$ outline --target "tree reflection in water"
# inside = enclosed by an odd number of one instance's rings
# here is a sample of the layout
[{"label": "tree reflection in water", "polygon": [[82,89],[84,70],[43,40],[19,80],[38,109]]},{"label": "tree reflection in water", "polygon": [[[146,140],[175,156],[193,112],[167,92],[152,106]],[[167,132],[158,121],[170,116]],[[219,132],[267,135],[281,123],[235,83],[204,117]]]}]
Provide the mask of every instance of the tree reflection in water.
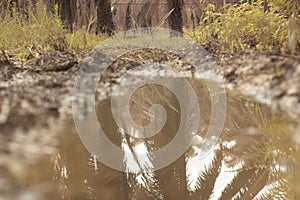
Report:
[{"label": "tree reflection in water", "polygon": [[[293,165],[295,154],[294,142],[291,140],[293,131],[291,127],[292,122],[279,115],[272,112],[268,107],[240,98],[229,92],[227,98],[227,113],[225,125],[222,133],[214,150],[205,159],[200,159],[199,155],[206,144],[212,142],[218,138],[203,139],[207,130],[211,115],[210,111],[211,105],[209,93],[203,81],[188,79],[199,97],[198,101],[201,108],[200,126],[192,144],[188,151],[169,166],[154,172],[144,171],[138,174],[134,173],[138,169],[151,165],[151,159],[141,161],[137,154],[142,152],[150,152],[162,147],[172,139],[178,128],[180,117],[180,106],[174,95],[165,88],[157,85],[145,85],[133,94],[130,104],[130,113],[134,121],[141,126],[149,123],[148,108],[154,104],[159,104],[165,107],[168,117],[166,124],[158,134],[148,139],[138,139],[127,135],[117,126],[112,115],[110,99],[103,100],[97,107],[99,121],[108,138],[122,149],[133,153],[132,157],[124,158],[124,164],[129,173],[116,171],[98,162],[95,157],[89,155],[77,137],[74,130],[62,139],[60,154],[55,160],[56,172],[54,176],[55,183],[59,183],[59,191],[56,197],[64,199],[201,199],[220,199],[224,200],[233,199],[290,199],[294,198],[293,183]],[[109,151],[106,156],[110,156]]]}]

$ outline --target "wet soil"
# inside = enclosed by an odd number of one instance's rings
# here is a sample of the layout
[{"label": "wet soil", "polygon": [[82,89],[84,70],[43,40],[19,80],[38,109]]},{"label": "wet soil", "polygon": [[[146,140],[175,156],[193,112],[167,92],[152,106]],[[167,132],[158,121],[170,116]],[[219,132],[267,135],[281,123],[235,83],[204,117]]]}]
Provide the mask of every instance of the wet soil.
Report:
[{"label": "wet soil", "polygon": [[257,101],[268,105],[277,110],[287,113],[293,117],[299,116],[300,112],[300,56],[282,55],[276,55],[269,53],[257,52],[255,53],[248,53],[237,55],[232,57],[219,60],[220,67],[218,68],[220,72],[225,79],[228,87],[240,92],[242,94],[248,96]]}]

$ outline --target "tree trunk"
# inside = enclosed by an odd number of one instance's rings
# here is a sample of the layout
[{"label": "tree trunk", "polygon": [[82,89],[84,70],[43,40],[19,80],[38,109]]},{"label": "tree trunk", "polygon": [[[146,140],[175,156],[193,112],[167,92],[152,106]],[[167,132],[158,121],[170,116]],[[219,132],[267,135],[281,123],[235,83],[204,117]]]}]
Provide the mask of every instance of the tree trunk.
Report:
[{"label": "tree trunk", "polygon": [[97,34],[102,33],[110,35],[112,35],[112,34],[114,30],[113,18],[111,10],[111,1],[109,0],[97,0],[97,4],[96,2],[97,8],[97,27],[96,32]]},{"label": "tree trunk", "polygon": [[125,17],[125,22],[124,29],[125,31],[129,30],[132,26],[132,2],[130,1],[127,6]]},{"label": "tree trunk", "polygon": [[171,32],[171,37],[178,36],[182,36],[183,30],[183,23],[182,14],[183,0],[167,0],[168,9],[170,10],[174,9],[173,10],[168,19],[170,28],[173,30],[175,30]]},{"label": "tree trunk", "polygon": [[75,15],[75,2],[72,0],[58,0],[58,3],[60,10],[62,20],[65,22],[66,28],[67,28],[72,31],[73,31],[73,24],[75,23],[74,19]]}]

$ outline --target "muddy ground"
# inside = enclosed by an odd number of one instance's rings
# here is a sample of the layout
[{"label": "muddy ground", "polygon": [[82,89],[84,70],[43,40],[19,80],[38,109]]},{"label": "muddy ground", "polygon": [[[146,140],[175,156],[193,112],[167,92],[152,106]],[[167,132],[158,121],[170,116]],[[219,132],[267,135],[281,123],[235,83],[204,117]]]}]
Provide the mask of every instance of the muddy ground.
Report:
[{"label": "muddy ground", "polygon": [[248,96],[257,101],[269,105],[276,110],[282,111],[288,114],[292,117],[297,117],[300,113],[300,57],[287,55],[276,55],[269,53],[261,53],[258,52],[254,53],[247,53],[224,59],[218,61],[219,65],[219,72],[224,78],[228,87],[238,91],[242,94]]},{"label": "muddy ground", "polygon": [[[34,162],[39,162],[41,157],[56,154],[56,145],[58,145],[57,135],[67,121],[72,120],[72,94],[76,73],[80,66],[80,61],[73,54],[57,52],[42,56],[24,65],[19,59],[1,57],[0,64],[0,195],[0,199],[20,199],[26,195],[34,199],[41,199],[41,194],[34,192],[42,190],[34,188],[30,190],[23,189],[34,185],[34,180],[23,174]],[[295,119],[300,116],[300,57],[287,55],[275,55],[270,53],[254,52],[241,54],[224,58],[214,58],[218,64],[215,73],[222,75],[227,87],[256,101],[269,105],[274,109],[282,112]]]}]

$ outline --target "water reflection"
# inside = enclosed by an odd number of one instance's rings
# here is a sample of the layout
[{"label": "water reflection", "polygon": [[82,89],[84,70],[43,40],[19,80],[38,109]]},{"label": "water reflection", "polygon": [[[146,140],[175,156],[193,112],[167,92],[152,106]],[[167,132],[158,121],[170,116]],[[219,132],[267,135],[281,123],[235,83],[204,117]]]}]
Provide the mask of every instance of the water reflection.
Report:
[{"label": "water reflection", "polygon": [[[206,139],[205,137],[211,117],[211,102],[208,90],[204,82],[199,79],[188,79],[196,92],[201,112],[198,131],[193,136],[193,143],[185,153],[170,165],[157,171],[140,170],[152,166],[153,156],[143,160],[138,156],[142,153],[147,154],[166,145],[174,136],[180,124],[180,107],[178,101],[172,93],[163,87],[151,84],[145,85],[133,94],[130,104],[130,113],[134,121],[140,125],[147,125],[150,121],[148,110],[154,104],[160,104],[165,108],[168,116],[166,123],[160,132],[151,138],[145,139],[140,139],[127,135],[124,130],[129,130],[118,127],[112,115],[110,99],[103,100],[97,104],[97,112],[99,121],[107,136],[112,142],[125,152],[132,152],[132,157],[124,157],[123,163],[128,173],[115,170],[98,162],[95,156],[89,154],[80,141],[73,124],[69,124],[61,139],[60,152],[54,160],[54,172],[53,181],[58,187],[55,193],[58,199],[208,199],[291,199],[294,195],[292,184],[294,174],[293,165],[296,150],[292,135],[294,131],[290,125],[294,123],[283,116],[272,112],[268,107],[247,100],[229,92],[227,98],[227,114],[224,128],[220,138],[211,137]],[[209,143],[215,143],[217,139],[217,144],[212,152],[203,159],[199,158],[201,153]],[[110,153],[105,151],[109,159]]]}]

